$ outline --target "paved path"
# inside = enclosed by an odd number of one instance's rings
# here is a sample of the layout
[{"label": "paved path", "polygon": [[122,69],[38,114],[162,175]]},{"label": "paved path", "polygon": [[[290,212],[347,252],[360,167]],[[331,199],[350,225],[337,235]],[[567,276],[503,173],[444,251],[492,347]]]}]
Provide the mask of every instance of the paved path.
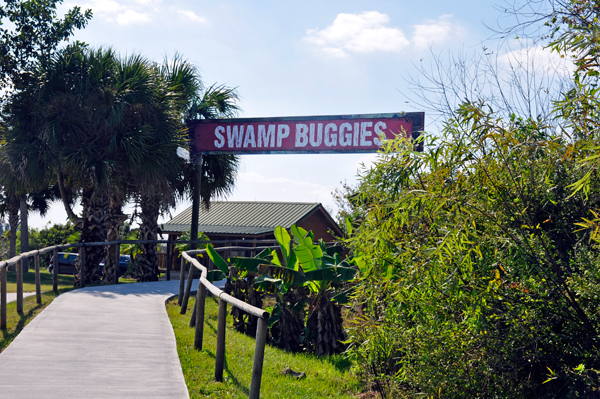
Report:
[{"label": "paved path", "polygon": [[[15,293],[7,293],[7,302],[11,302],[16,301],[17,297],[17,294]],[[26,297],[35,295],[35,292],[26,292],[22,294],[24,298]]]},{"label": "paved path", "polygon": [[28,325],[0,356],[0,399],[52,398],[189,398],[176,349],[175,337],[165,309],[165,300],[178,292],[179,281],[164,282],[127,284],[101,287],[89,287],[60,295],[39,315]]}]

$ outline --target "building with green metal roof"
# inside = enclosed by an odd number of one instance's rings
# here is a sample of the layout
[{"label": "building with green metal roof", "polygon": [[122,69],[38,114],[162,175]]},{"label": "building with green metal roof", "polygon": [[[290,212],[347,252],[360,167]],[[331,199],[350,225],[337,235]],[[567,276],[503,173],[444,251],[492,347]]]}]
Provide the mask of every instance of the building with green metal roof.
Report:
[{"label": "building with green metal roof", "polygon": [[[326,242],[342,236],[343,232],[324,207],[319,203],[240,201],[212,201],[209,210],[204,209],[200,210],[198,231],[204,233],[212,240],[269,239],[274,238],[273,231],[278,225],[289,229],[293,223],[313,232],[316,239],[323,238]],[[191,224],[192,207],[191,206],[161,226],[162,234],[169,234],[169,239],[175,239],[180,235],[190,230]]]}]

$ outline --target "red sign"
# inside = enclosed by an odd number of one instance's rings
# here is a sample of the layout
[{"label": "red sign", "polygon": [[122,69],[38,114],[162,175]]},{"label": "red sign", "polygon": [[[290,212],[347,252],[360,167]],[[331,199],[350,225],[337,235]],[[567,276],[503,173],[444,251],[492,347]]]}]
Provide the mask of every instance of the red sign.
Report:
[{"label": "red sign", "polygon": [[236,153],[240,154],[281,153],[342,153],[371,152],[378,151],[383,139],[393,139],[399,135],[409,138],[416,138],[424,126],[424,113],[399,113],[395,114],[379,114],[299,117],[204,120],[195,120],[188,125],[192,136],[195,151],[199,153]]}]

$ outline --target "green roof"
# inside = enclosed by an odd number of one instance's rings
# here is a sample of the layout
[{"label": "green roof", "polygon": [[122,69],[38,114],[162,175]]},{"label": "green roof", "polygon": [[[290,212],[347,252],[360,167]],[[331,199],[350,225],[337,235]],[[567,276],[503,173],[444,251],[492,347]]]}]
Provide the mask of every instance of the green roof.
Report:
[{"label": "green roof", "polygon": [[[263,202],[249,201],[216,201],[210,203],[210,211],[200,208],[198,231],[210,234],[256,235],[272,233],[277,225],[288,229],[293,224],[297,223],[320,207],[327,214],[320,203]],[[191,223],[192,207],[190,207],[161,226],[163,232],[186,232],[190,229]]]}]

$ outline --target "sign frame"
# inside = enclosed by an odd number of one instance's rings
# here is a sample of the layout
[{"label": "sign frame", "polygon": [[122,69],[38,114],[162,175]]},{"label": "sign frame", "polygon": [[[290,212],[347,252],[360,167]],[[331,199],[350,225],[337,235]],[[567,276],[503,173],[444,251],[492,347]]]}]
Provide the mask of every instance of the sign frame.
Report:
[{"label": "sign frame", "polygon": [[357,148],[353,146],[347,149],[336,148],[332,149],[315,148],[303,149],[254,149],[228,148],[224,150],[207,150],[203,148],[199,150],[194,144],[196,140],[202,134],[202,128],[206,129],[208,125],[217,125],[267,124],[281,124],[306,122],[315,124],[336,121],[350,121],[365,120],[390,120],[397,123],[402,119],[404,123],[413,125],[411,131],[406,131],[407,138],[416,139],[424,129],[425,112],[398,112],[396,113],[362,114],[342,115],[328,115],[281,117],[249,118],[207,119],[192,120],[187,123],[191,143],[195,154],[238,154],[242,155],[263,154],[305,154],[328,153],[332,154],[339,153],[372,153],[377,151],[380,147],[373,146],[369,148]]}]

